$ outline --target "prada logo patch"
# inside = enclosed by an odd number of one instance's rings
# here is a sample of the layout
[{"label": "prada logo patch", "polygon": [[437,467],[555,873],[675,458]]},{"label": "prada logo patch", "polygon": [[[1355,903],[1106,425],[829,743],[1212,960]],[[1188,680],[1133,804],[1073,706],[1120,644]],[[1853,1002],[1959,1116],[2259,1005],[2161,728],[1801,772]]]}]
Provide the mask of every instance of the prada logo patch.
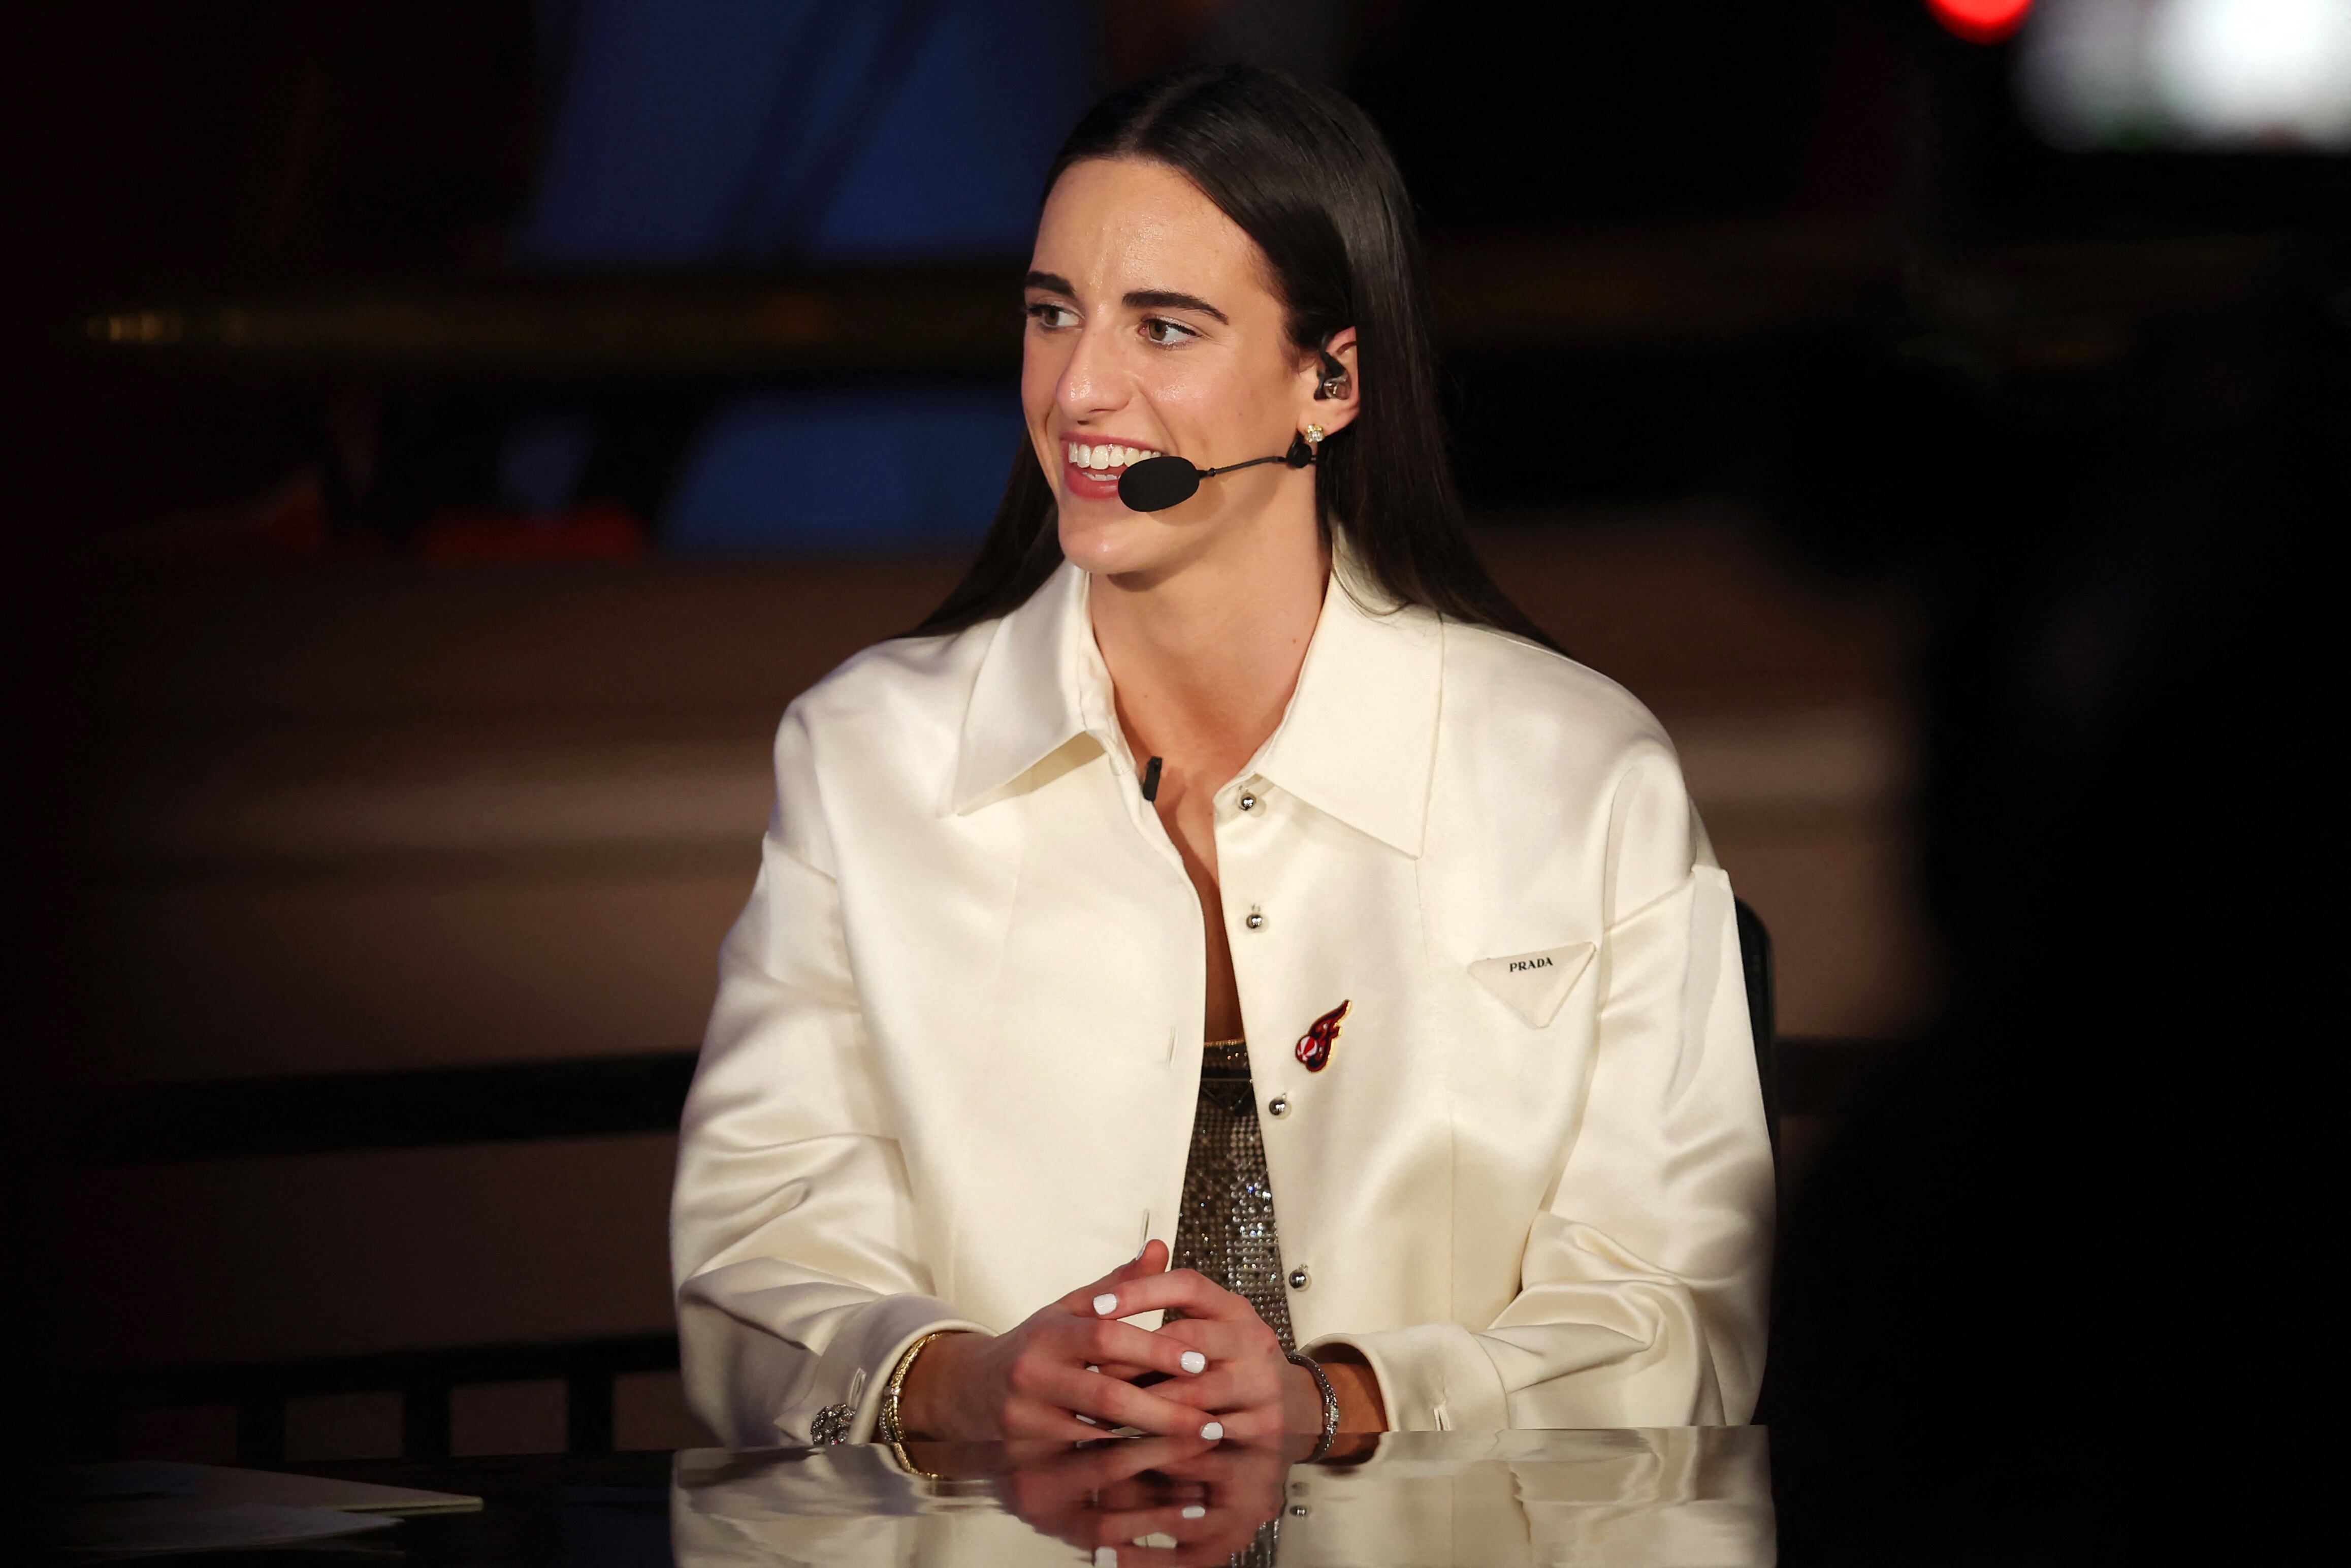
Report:
[{"label": "prada logo patch", "polygon": [[1468,965],[1470,974],[1492,994],[1535,1028],[1547,1027],[1591,959],[1595,947],[1590,943],[1576,943],[1529,953],[1480,959]]}]

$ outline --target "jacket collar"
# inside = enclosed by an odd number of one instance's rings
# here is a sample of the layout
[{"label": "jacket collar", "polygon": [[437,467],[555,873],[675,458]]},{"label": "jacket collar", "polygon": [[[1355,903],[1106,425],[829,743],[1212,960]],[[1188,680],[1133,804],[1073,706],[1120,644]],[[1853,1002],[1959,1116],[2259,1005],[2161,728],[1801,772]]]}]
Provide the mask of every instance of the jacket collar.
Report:
[{"label": "jacket collar", "polygon": [[[1333,817],[1412,857],[1422,849],[1434,759],[1442,663],[1442,627],[1435,613],[1417,608],[1385,608],[1343,555],[1330,579],[1323,606],[1285,717],[1248,769]],[[998,622],[977,674],[961,732],[953,800],[954,812],[964,815],[1020,789],[1040,763],[1083,737],[1113,755],[1123,754],[1107,671],[1093,640],[1087,611],[1087,575],[1066,561],[1029,600]]]}]

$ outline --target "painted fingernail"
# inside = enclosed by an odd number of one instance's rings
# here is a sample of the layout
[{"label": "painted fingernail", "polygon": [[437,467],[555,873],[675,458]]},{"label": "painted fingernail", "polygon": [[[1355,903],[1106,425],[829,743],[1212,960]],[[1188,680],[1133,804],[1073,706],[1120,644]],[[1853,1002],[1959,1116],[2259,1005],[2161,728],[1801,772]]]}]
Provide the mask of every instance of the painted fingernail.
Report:
[{"label": "painted fingernail", "polygon": [[1117,1297],[1113,1293],[1105,1292],[1095,1297],[1092,1304],[1098,1315],[1107,1317],[1113,1314],[1118,1305]]},{"label": "painted fingernail", "polygon": [[1219,1422],[1210,1420],[1200,1428],[1200,1437],[1205,1440],[1216,1441],[1221,1440],[1224,1435],[1224,1429]]},{"label": "painted fingernail", "polygon": [[1090,1427],[1098,1427],[1099,1423],[1093,1419],[1081,1413],[1071,1412],[1072,1416],[1075,1420]]},{"label": "painted fingernail", "polygon": [[1181,1518],[1187,1520],[1198,1520],[1206,1517],[1207,1511],[1204,1506],[1196,1504],[1186,1506],[1181,1511]]},{"label": "painted fingernail", "polygon": [[1100,1370],[1099,1365],[1093,1364],[1088,1364],[1084,1369],[1090,1374],[1099,1374]]},{"label": "painted fingernail", "polygon": [[1093,1555],[1093,1568],[1117,1568],[1118,1558],[1116,1549],[1109,1546],[1097,1547]]},{"label": "painted fingernail", "polygon": [[1187,1351],[1181,1355],[1179,1364],[1183,1371],[1188,1374],[1198,1374],[1205,1371],[1207,1364],[1204,1354],[1196,1351]]}]

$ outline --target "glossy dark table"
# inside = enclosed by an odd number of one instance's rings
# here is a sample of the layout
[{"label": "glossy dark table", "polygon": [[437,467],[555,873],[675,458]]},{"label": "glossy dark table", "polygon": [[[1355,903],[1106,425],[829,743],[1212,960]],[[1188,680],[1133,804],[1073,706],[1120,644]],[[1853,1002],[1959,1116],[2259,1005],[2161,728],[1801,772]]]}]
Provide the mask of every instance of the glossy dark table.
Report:
[{"label": "glossy dark table", "polygon": [[1121,1568],[1222,1563],[1374,1565],[1529,1564],[1763,1565],[1776,1557],[1766,1432],[1747,1427],[1604,1431],[1389,1434],[1316,1463],[1302,1463],[1303,1442],[1289,1451],[1154,1439],[1067,1445],[931,1445],[458,1459],[305,1467],[323,1473],[482,1496],[480,1512],[408,1518],[396,1527],[321,1548],[270,1550],[271,1568],[296,1568],[290,1555],[316,1559],[311,1567],[358,1568],[364,1559],[473,1568],[780,1568],[792,1564],[1119,1564]]}]

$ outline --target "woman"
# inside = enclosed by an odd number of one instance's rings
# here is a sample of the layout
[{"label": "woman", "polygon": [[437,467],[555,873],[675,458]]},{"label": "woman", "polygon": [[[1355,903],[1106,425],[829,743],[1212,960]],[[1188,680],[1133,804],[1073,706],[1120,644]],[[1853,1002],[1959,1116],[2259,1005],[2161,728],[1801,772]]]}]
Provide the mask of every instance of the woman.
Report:
[{"label": "woman", "polygon": [[[1081,123],[1054,163],[1027,283],[1023,450],[978,563],[917,633],[867,650],[792,704],[775,746],[778,794],[757,889],[722,953],[720,991],[684,1124],[673,1221],[683,1353],[693,1408],[732,1445],[904,1436],[1084,1437],[1118,1426],[1212,1441],[1298,1432],[1683,1425],[1746,1420],[1760,1378],[1771,1170],[1740,978],[1732,901],[1656,721],[1622,689],[1554,653],[1477,563],[1447,474],[1408,199],[1375,131],[1346,100],[1271,72],[1227,67],[1116,95]],[[1211,467],[1288,455],[1216,477],[1169,510],[1130,510],[1119,477],[1155,454]]]}]

